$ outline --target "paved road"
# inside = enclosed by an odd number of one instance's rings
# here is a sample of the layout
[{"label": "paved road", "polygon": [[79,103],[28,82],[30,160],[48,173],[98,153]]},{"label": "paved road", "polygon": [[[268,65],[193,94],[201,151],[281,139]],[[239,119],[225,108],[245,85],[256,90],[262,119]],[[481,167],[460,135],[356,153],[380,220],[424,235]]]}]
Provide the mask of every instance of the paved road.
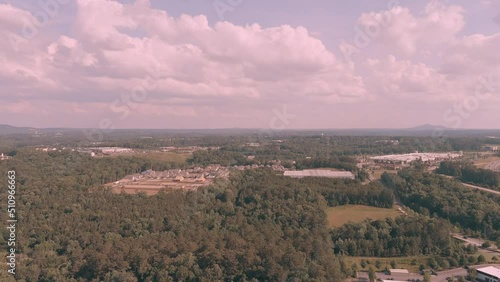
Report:
[{"label": "paved road", "polygon": [[463,183],[462,183],[463,185],[471,188],[480,190],[486,192],[498,195],[500,195],[500,191],[498,191],[494,190],[481,187],[469,184]]},{"label": "paved road", "polygon": [[487,248],[482,248],[482,244],[486,241],[484,239],[472,238],[468,237],[467,239],[461,234],[455,233],[451,233],[451,235],[455,238],[464,242],[467,244],[475,245],[476,246],[489,253],[500,253],[500,248],[499,248],[493,243],[491,243],[491,247]]},{"label": "paved road", "polygon": [[[500,191],[498,191],[481,187],[479,186],[468,184],[461,182],[464,186],[471,188],[480,190],[486,192],[498,195],[500,195]],[[439,175],[452,179],[454,179],[460,182],[459,180],[451,176],[440,174]]]},{"label": "paved road", "polygon": [[[455,268],[457,269],[453,269],[439,272],[437,276],[432,276],[431,282],[447,282],[446,278],[448,277],[455,276],[466,276],[467,274],[467,270],[463,268]],[[473,266],[471,267],[478,268],[489,266],[493,266],[500,267],[500,265],[496,264],[487,264],[485,265],[479,265]]]},{"label": "paved road", "polygon": [[464,236],[460,234],[454,233],[452,233],[452,236],[457,239],[465,242],[468,244],[474,245],[480,247],[484,242],[485,241],[480,239],[474,238],[464,238]]},{"label": "paved road", "polygon": [[[431,282],[447,282],[447,278],[453,276],[455,277],[460,276],[467,276],[467,269],[462,268],[450,269],[452,270],[441,271],[436,275],[431,276]],[[377,278],[385,280],[388,280],[389,278],[393,278],[393,280],[406,281],[409,279],[417,279],[424,280],[422,275],[412,273],[408,275],[386,275],[382,273],[376,273]],[[347,279],[350,281],[368,281],[368,272],[358,272],[358,279]],[[478,268],[489,266],[493,266],[500,267],[500,264],[487,264],[483,265],[476,265],[471,267]]]}]

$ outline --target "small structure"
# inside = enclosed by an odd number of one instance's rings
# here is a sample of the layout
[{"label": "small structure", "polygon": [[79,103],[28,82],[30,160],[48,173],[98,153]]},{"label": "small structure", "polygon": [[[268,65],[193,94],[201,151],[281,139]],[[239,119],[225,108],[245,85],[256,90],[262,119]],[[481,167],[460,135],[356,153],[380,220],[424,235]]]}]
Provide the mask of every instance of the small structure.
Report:
[{"label": "small structure", "polygon": [[389,269],[390,275],[408,275],[409,273],[410,272],[406,269]]},{"label": "small structure", "polygon": [[173,181],[180,182],[184,181],[184,177],[182,176],[176,176]]},{"label": "small structure", "polygon": [[500,282],[500,268],[499,268],[492,266],[487,266],[489,267],[485,267],[476,269],[477,274],[476,279],[477,281],[486,282]]},{"label": "small structure", "polygon": [[403,278],[409,278],[410,276],[409,271],[406,269],[389,269],[389,272],[391,276],[395,276],[395,277],[400,279]]}]

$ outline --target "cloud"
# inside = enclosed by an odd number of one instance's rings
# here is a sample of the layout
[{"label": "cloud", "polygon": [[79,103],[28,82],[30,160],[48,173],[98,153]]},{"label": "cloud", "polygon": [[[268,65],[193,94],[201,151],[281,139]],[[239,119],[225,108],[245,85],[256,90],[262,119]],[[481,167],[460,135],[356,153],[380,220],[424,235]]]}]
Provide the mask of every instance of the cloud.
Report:
[{"label": "cloud", "polygon": [[[193,120],[207,117],[212,122],[223,119],[226,126],[232,118],[241,123],[246,115],[266,124],[265,117],[276,107],[289,104],[291,109],[303,113],[302,126],[309,121],[307,113],[319,107],[323,111],[310,115],[324,117],[335,114],[334,108],[374,102],[381,106],[386,101],[397,101],[402,107],[406,104],[440,103],[445,106],[472,94],[482,74],[500,75],[500,58],[496,49],[500,44],[500,33],[486,34],[465,34],[465,8],[440,1],[429,1],[421,12],[398,6],[379,12],[367,12],[360,15],[356,23],[365,31],[383,23],[370,39],[370,43],[353,62],[347,62],[326,46],[322,38],[304,26],[281,25],[266,27],[256,23],[243,25],[227,22],[210,23],[205,15],[188,15],[172,16],[166,11],[153,8],[147,0],[141,0],[130,4],[101,0],[78,0],[76,18],[68,23],[70,32],[55,31],[49,25],[44,28],[51,31],[29,39],[23,38],[23,27],[36,20],[31,13],[11,5],[0,4],[0,37],[21,40],[15,51],[8,40],[0,41],[0,82],[3,88],[0,94],[5,112],[28,114],[49,120],[57,120],[56,116],[76,115],[89,118],[89,126],[97,126],[96,118],[110,117],[123,127],[133,120],[172,118],[179,122],[182,118]],[[50,107],[59,108],[51,113]],[[373,113],[385,110],[376,108]]]}]

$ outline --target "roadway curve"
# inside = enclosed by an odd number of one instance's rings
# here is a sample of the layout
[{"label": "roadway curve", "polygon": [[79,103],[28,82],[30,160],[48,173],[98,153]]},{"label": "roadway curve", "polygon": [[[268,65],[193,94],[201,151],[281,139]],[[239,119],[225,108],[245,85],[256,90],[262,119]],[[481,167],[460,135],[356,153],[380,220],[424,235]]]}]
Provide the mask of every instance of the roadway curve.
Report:
[{"label": "roadway curve", "polygon": [[498,191],[482,187],[465,183],[464,183],[457,179],[451,176],[440,174],[439,175],[452,179],[454,179],[459,182],[463,185],[467,187],[483,191],[489,193],[495,194],[500,196],[500,191]]},{"label": "roadway curve", "polygon": [[486,192],[498,195],[500,196],[500,191],[498,191],[477,186],[469,184],[464,183],[462,182],[463,185],[467,187],[480,190]]}]

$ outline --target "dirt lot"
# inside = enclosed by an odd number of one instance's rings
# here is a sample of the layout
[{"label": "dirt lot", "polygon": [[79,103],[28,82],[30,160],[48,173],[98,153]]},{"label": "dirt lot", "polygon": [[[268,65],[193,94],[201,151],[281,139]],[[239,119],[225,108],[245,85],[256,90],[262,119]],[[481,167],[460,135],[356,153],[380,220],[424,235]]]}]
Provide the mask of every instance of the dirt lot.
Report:
[{"label": "dirt lot", "polygon": [[144,192],[149,195],[153,195],[157,194],[160,190],[165,189],[174,189],[195,190],[202,186],[210,185],[211,180],[206,180],[203,182],[198,182],[189,179],[180,182],[176,181],[166,180],[149,180],[133,181],[108,184],[105,186],[112,187],[114,193],[119,193],[136,194],[142,192]]},{"label": "dirt lot", "polygon": [[393,208],[380,208],[361,205],[343,205],[345,206],[340,206],[328,208],[327,212],[327,216],[328,222],[329,227],[337,227],[349,222],[359,222],[369,218],[374,220],[383,219],[389,217],[395,217],[402,214],[397,208],[397,205]]},{"label": "dirt lot", "polygon": [[488,157],[490,158],[480,159],[476,161],[475,160],[475,165],[480,168],[488,169],[496,171],[500,171],[500,157]]},{"label": "dirt lot", "polygon": [[492,163],[491,163],[485,166],[486,169],[489,169],[495,171],[499,171],[500,173],[500,161]]}]

